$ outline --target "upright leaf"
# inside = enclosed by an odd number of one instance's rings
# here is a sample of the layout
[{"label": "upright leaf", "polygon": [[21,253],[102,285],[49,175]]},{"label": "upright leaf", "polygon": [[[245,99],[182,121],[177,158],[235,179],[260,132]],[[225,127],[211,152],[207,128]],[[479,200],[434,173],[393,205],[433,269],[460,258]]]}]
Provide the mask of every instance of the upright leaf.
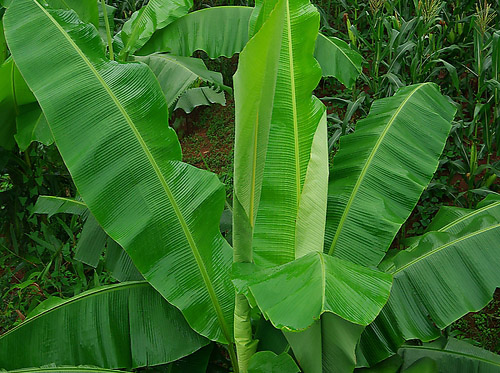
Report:
[{"label": "upright leaf", "polygon": [[127,56],[139,49],[146,43],[156,30],[161,29],[188,13],[193,4],[193,0],[150,0],[147,4],[133,14],[129,20],[124,24],[121,33],[121,38],[124,43],[124,47],[120,52],[120,56]]},{"label": "upright leaf", "polygon": [[439,92],[435,84],[425,83],[402,88],[394,96],[375,101],[368,117],[358,122],[355,133],[342,138],[339,151],[335,156],[329,185],[326,236],[326,248],[330,254],[364,265],[378,265],[400,227],[409,216],[424,189],[430,181],[438,165],[438,161],[451,127],[450,123],[456,110]]},{"label": "upright leaf", "polygon": [[181,310],[189,323],[199,333],[217,341],[228,342],[232,339],[233,288],[228,275],[233,252],[219,232],[219,221],[225,198],[224,188],[215,175],[180,162],[181,152],[176,134],[168,125],[167,105],[158,83],[148,67],[138,63],[118,64],[105,58],[102,41],[94,27],[82,25],[72,13],[47,10],[35,0],[19,0],[12,4],[5,14],[6,35],[13,55],[45,113],[61,154],[85,203],[105,231],[125,249],[146,279],[171,303]]},{"label": "upright leaf", "polygon": [[[235,153],[233,215],[233,242],[234,246],[233,257],[235,262],[244,262],[249,263],[253,262],[252,243],[253,232],[262,186],[262,180],[271,122],[279,62],[281,39],[285,15],[285,0],[281,0],[262,28],[247,44],[241,53],[237,71],[234,77],[235,97]],[[251,310],[245,295],[237,294],[235,304],[235,338],[239,364],[243,372],[247,371],[250,359],[257,349],[257,341],[253,339],[251,320]]]},{"label": "upright leaf", "polygon": [[61,300],[29,318],[15,328],[0,336],[0,367],[7,369],[16,369],[50,364],[63,365],[92,365],[107,368],[134,368],[162,364],[176,360],[197,350],[208,343],[206,339],[193,332],[177,309],[164,300],[147,282],[130,282],[96,288],[66,300]]},{"label": "upright leaf", "polygon": [[[314,47],[319,25],[319,14],[313,5],[305,1],[286,1],[285,23],[281,37],[280,60],[277,77],[268,146],[262,180],[262,190],[254,230],[253,242],[254,260],[259,265],[270,266],[283,264],[314,251],[321,251],[323,243],[324,217],[326,207],[327,161],[326,115],[324,105],[311,93],[321,78],[320,68],[313,56]],[[269,0],[272,5],[276,2]]]},{"label": "upright leaf", "polygon": [[6,60],[7,56],[7,51],[8,51],[6,42],[4,34],[3,21],[4,20],[0,18],[0,66]]},{"label": "upright leaf", "polygon": [[[98,0],[99,20],[99,25],[98,29],[101,36],[102,40],[106,41],[107,39],[107,35],[106,22],[104,16],[104,12],[102,7],[102,3]],[[106,4],[106,9],[105,11],[108,18],[108,23],[110,28],[110,32],[113,32],[115,28],[114,16],[117,9],[114,7]]]}]

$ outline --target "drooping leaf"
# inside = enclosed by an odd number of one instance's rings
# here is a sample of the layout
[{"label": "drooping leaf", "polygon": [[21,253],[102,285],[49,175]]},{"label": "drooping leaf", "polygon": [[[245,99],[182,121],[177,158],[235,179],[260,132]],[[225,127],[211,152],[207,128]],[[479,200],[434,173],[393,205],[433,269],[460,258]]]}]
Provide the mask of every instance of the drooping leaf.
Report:
[{"label": "drooping leaf", "polygon": [[188,114],[195,108],[199,106],[209,105],[214,104],[219,104],[225,106],[226,102],[224,91],[219,91],[213,88],[209,87],[198,87],[189,89],[180,97],[175,106],[174,110],[181,109]]},{"label": "drooping leaf", "polygon": [[248,369],[248,373],[296,373],[300,372],[300,370],[295,363],[291,356],[286,353],[283,353],[277,356],[274,352],[268,351],[262,351],[253,355],[250,361]]},{"label": "drooping leaf", "polygon": [[121,33],[121,39],[124,43],[124,47],[120,52],[120,56],[126,56],[141,48],[150,38],[156,30],[164,28],[172,22],[188,13],[193,4],[193,0],[150,0],[147,4],[133,14],[130,18],[123,26]]},{"label": "drooping leaf", "polygon": [[[311,93],[321,78],[321,70],[313,56],[314,46],[319,26],[319,14],[313,5],[304,1],[291,2],[286,1],[285,22],[281,35],[280,62],[278,69],[269,138],[262,180],[262,187],[255,224],[253,238],[253,250],[255,263],[261,266],[271,266],[283,264],[312,252],[322,250],[326,203],[326,196],[328,165],[325,106]],[[273,5],[276,1],[269,0]]]},{"label": "drooping leaf", "polygon": [[56,9],[71,9],[75,11],[82,22],[87,23],[91,23],[97,28],[99,28],[99,19],[98,0],[44,0],[51,8]]},{"label": "drooping leaf", "polygon": [[337,38],[324,36],[323,34],[319,33],[316,41],[315,50],[315,57],[321,65],[323,77],[331,76],[336,78],[343,84],[348,87],[351,88],[362,71],[362,65],[363,59],[361,55],[349,47],[347,43]]},{"label": "drooping leaf", "polygon": [[193,332],[179,311],[167,302],[146,282],[129,282],[94,289],[58,303],[26,320],[18,326],[0,337],[0,366],[7,369],[15,369],[53,364],[60,366],[69,364],[78,365],[82,364],[98,366],[106,368],[130,368],[167,363],[176,360],[197,350],[208,343],[206,339]]},{"label": "drooping leaf", "polygon": [[83,226],[81,234],[76,247],[75,259],[93,267],[97,267],[100,258],[106,246],[107,235],[98,223],[93,215],[90,213]]},{"label": "drooping leaf", "polygon": [[[208,70],[203,60],[197,58],[187,57],[181,57],[169,54],[157,54],[144,57],[135,57],[135,59],[148,65],[156,76],[164,93],[169,108],[171,108],[181,95],[185,93],[197,81],[208,82],[218,87],[223,86],[222,74]],[[205,88],[203,91],[208,101],[213,100],[218,103],[225,100],[220,100],[220,96],[224,97],[223,93],[214,91],[215,95],[208,92]],[[189,100],[193,100],[195,94],[191,92]],[[189,111],[189,105],[185,104],[184,107]],[[194,108],[196,102],[191,102]]]},{"label": "drooping leaf", "polygon": [[36,141],[48,146],[52,144],[54,141],[52,134],[44,115],[37,103],[33,103],[23,107],[22,112],[16,117],[16,127],[17,131],[14,137],[21,151],[25,151],[32,142]]},{"label": "drooping leaf", "polygon": [[218,230],[225,197],[224,188],[215,175],[180,162],[181,150],[175,132],[169,127],[166,101],[153,74],[147,66],[137,63],[120,64],[106,60],[100,36],[92,26],[84,26],[69,12],[47,10],[35,0],[18,0],[10,6],[5,15],[6,36],[13,55],[30,86],[36,93],[58,145],[59,150],[85,203],[105,231],[125,249],[146,279],[170,302],[181,310],[191,326],[201,334],[218,341],[227,342],[232,339],[232,319],[234,295],[228,272],[232,258],[232,251]]},{"label": "drooping leaf", "polygon": [[428,341],[435,339],[440,335],[439,331],[467,313],[481,309],[490,301],[495,290],[500,284],[500,274],[497,269],[500,264],[500,222],[490,215],[480,213],[457,233],[443,232],[430,232],[423,236],[414,249],[402,251],[392,259],[393,266],[387,268],[394,278],[394,282],[389,301],[375,321],[366,328],[362,338],[361,349],[368,362],[373,363],[380,361],[394,353],[404,340],[417,339]]},{"label": "drooping leaf", "polygon": [[[450,372],[459,373],[468,373],[472,372],[491,373],[495,373],[500,372],[500,355],[491,352],[474,346],[466,342],[451,338],[447,342],[445,346],[441,346],[437,343],[431,344],[425,344],[422,346],[413,346],[407,345],[401,348],[399,352],[403,357],[404,361],[403,368],[405,372],[410,372],[408,368],[417,361],[419,361],[423,358],[430,358],[437,363],[438,370],[435,372],[446,373]],[[414,372],[425,372],[421,369]]]},{"label": "drooping leaf", "polygon": [[81,201],[76,200],[67,198],[50,196],[39,196],[35,205],[32,212],[40,214],[47,214],[49,218],[55,214],[60,213],[65,213],[77,215],[81,215],[87,213],[87,208],[86,204]]},{"label": "drooping leaf", "polygon": [[171,363],[169,365],[167,369],[168,373],[206,373],[208,366],[212,350],[213,350],[213,343],[204,347],[192,354],[186,357]]},{"label": "drooping leaf", "polygon": [[301,367],[305,372],[318,373],[326,372],[335,373],[352,372],[356,364],[356,346],[364,327],[360,325],[353,324],[332,313],[324,313],[319,320],[303,332],[284,332],[287,339]]},{"label": "drooping leaf", "polygon": [[105,267],[115,279],[121,282],[130,281],[136,281],[144,279],[133,263],[130,257],[124,249],[114,241],[108,237],[106,250]]},{"label": "drooping leaf", "polygon": [[239,292],[246,293],[251,302],[255,303],[276,328],[292,331],[297,331],[306,329],[325,312],[331,312],[351,322],[361,325],[366,325],[373,321],[387,300],[391,286],[391,276],[385,273],[366,268],[341,259],[315,252],[281,266],[260,270],[244,275],[240,275],[241,271],[247,271],[255,265],[235,263],[234,268],[236,276],[234,282]]},{"label": "drooping leaf", "polygon": [[[196,50],[204,50],[210,58],[229,57],[241,52],[249,38],[248,30],[250,18],[254,8],[239,6],[219,6],[195,11],[179,19],[168,26],[154,33],[151,38],[136,54],[144,56],[160,52],[168,52],[175,55],[190,57]],[[339,39],[325,36],[319,33],[316,41],[315,56],[323,69],[323,76],[332,76],[338,79],[349,88],[361,72],[362,57],[345,43]],[[269,3],[269,11],[274,8],[274,3]]]},{"label": "drooping leaf", "polygon": [[425,83],[402,88],[393,96],[375,101],[367,118],[358,122],[354,134],[342,137],[340,148],[334,159],[333,171],[330,176],[326,236],[326,248],[330,254],[364,265],[378,265],[400,227],[409,216],[424,189],[431,179],[438,165],[438,161],[448,135],[455,109],[439,92],[435,84]]},{"label": "drooping leaf", "polygon": [[163,29],[155,33],[147,43],[135,54],[144,55],[160,52],[168,52],[175,55],[189,57],[197,50],[204,50],[210,58],[216,58],[221,56],[230,57],[242,50],[248,40],[248,21],[253,8],[237,6],[221,6],[219,7],[207,8],[193,12],[179,19]]}]

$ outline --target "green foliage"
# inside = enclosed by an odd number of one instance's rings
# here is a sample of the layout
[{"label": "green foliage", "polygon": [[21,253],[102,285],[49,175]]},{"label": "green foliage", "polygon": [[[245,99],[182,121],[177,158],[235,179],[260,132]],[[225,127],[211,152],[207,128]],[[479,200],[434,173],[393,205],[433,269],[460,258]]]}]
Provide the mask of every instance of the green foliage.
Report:
[{"label": "green foliage", "polygon": [[72,1],[0,0],[0,143],[0,276],[1,304],[0,368],[28,371],[92,371],[119,368],[143,371],[326,372],[372,371],[391,372],[499,371],[498,356],[448,336],[479,337],[461,333],[469,319],[482,335],[480,346],[495,350],[496,303],[489,304],[493,312],[467,314],[485,307],[498,285],[500,222],[498,191],[500,128],[500,48],[498,2],[452,2],[320,1],[314,6],[307,0],[259,0],[253,8],[245,4],[206,8],[190,1]]}]

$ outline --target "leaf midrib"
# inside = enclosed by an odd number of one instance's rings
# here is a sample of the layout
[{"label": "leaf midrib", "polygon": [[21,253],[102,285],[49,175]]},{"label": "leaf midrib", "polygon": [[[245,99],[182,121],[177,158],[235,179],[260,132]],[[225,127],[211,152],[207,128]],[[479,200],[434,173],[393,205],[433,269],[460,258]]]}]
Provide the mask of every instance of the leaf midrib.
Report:
[{"label": "leaf midrib", "polygon": [[172,206],[182,228],[197,263],[197,265],[206,287],[218,319],[225,338],[226,338],[229,344],[231,340],[230,334],[214,289],[193,237],[169,187],[158,166],[141,135],[128,114],[110,88],[91,63],[76,44],[61,26],[36,0],[32,0],[42,11],[67,40],[74,49],[80,56],[104,88],[132,130],[153,168]]},{"label": "leaf midrib", "polygon": [[297,209],[299,208],[301,189],[301,181],[300,158],[300,152],[298,136],[298,120],[296,96],[296,91],[295,76],[294,63],[293,48],[292,31],[289,2],[289,0],[286,0],[287,35],[288,41],[288,50],[290,74],[291,95],[293,120],[294,138],[294,146],[296,186],[296,197]]},{"label": "leaf midrib", "polygon": [[499,224],[493,225],[473,232],[449,242],[436,248],[431,250],[423,255],[418,257],[399,268],[392,272],[393,275],[395,275],[416,263],[417,263],[434,254],[446,248],[454,245],[458,243],[486,232],[500,227],[500,222]]},{"label": "leaf midrib", "polygon": [[417,86],[402,102],[394,113],[381,134],[377,140],[364,165],[349,198],[338,225],[331,245],[329,251],[329,255],[333,255],[337,241],[339,237],[351,208],[351,206],[358,192],[362,182],[374,158],[387,134],[392,127],[396,119],[404,107],[415,93],[421,88],[431,83],[424,83]]}]

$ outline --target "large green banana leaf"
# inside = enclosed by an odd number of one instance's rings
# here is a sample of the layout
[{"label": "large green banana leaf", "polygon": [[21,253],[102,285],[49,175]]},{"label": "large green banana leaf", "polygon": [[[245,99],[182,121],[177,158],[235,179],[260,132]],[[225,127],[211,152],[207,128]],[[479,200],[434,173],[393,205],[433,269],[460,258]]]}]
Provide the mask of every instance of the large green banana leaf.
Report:
[{"label": "large green banana leaf", "polygon": [[13,55],[44,111],[60,152],[84,201],[103,229],[125,249],[146,279],[171,303],[181,310],[192,328],[208,338],[223,342],[231,342],[234,291],[228,275],[233,252],[219,232],[219,221],[224,205],[225,191],[217,176],[180,162],[181,150],[176,134],[168,125],[167,104],[157,81],[150,69],[141,63],[120,64],[106,60],[99,35],[93,26],[83,26],[73,13],[45,9],[35,0],[20,0],[11,4],[5,15],[6,36]]},{"label": "large green banana leaf", "polygon": [[316,252],[307,255],[281,266],[259,270],[253,270],[256,265],[250,264],[236,263],[233,267],[235,275],[234,282],[237,288],[238,292],[246,294],[251,304],[257,305],[264,315],[276,328],[288,331],[299,331],[307,328],[325,312],[331,312],[350,322],[361,325],[367,325],[373,321],[387,301],[391,287],[392,279],[389,274],[371,269],[321,253]]},{"label": "large green banana leaf", "polygon": [[326,248],[329,254],[363,265],[378,265],[400,227],[409,216],[424,189],[430,181],[438,165],[438,161],[450,130],[455,108],[439,92],[436,84],[424,83],[401,88],[394,96],[375,101],[367,118],[358,122],[355,133],[341,138],[340,149],[334,159],[329,185],[326,236]]},{"label": "large green banana leaf", "polygon": [[143,281],[124,283],[96,288],[66,300],[61,299],[47,306],[42,303],[32,316],[16,327],[0,337],[0,367],[7,369],[16,369],[28,367],[37,367],[49,364],[61,365],[90,365],[108,368],[132,368],[157,365],[176,360],[197,350],[208,343],[206,339],[193,332],[179,311],[163,299],[148,283]]},{"label": "large green banana leaf", "polygon": [[[269,17],[258,33],[251,38],[241,53],[237,71],[234,77],[235,107],[235,153],[233,215],[233,241],[234,251],[233,256],[235,262],[252,263],[252,245],[253,229],[260,199],[262,180],[272,115],[285,14],[285,0],[281,0],[276,6],[275,12]],[[257,341],[253,339],[251,320],[251,312],[248,302],[243,294],[237,294],[235,304],[235,336],[236,346],[241,370],[246,371],[251,358],[257,347]]]},{"label": "large green banana leaf", "polygon": [[315,50],[315,57],[321,65],[322,70],[322,74],[324,77],[331,76],[336,78],[341,82],[348,87],[352,87],[358,77],[362,71],[362,65],[363,59],[361,55],[350,48],[346,42],[337,38],[324,36],[323,34],[319,33],[316,41]]},{"label": "large green banana leaf", "polygon": [[[147,55],[158,52],[168,52],[175,55],[190,56],[197,50],[204,50],[211,59],[222,56],[229,57],[241,51],[247,42],[249,37],[248,31],[250,18],[254,8],[238,6],[225,6],[204,9],[190,13],[163,29],[156,32],[137,54],[142,55]],[[321,65],[323,72],[323,76],[333,76],[350,88],[360,74],[363,57],[353,50],[344,42],[337,38],[324,36],[319,33],[315,49],[315,57]],[[269,5],[268,12],[274,8],[273,3]]]},{"label": "large green banana leaf", "polygon": [[195,82],[200,81],[208,82],[218,87],[223,86],[223,79],[220,73],[208,70],[203,60],[197,58],[187,57],[181,57],[170,54],[154,54],[143,57],[135,57],[135,59],[148,65],[156,76],[164,93],[169,108],[171,108],[181,95],[187,91]]},{"label": "large green banana leaf", "polygon": [[436,362],[440,373],[469,373],[473,372],[488,373],[496,373],[500,372],[500,356],[494,353],[474,346],[466,342],[451,338],[442,347],[440,343],[426,344],[422,346],[413,346],[407,345],[401,348],[399,352],[403,357],[404,361],[403,366],[403,370],[412,364],[422,358],[431,358]]},{"label": "large green banana leaf", "polygon": [[389,301],[373,324],[369,325],[364,332],[361,345],[361,351],[369,363],[377,362],[394,353],[404,340],[417,339],[428,341],[435,339],[440,335],[439,330],[444,328],[468,312],[477,311],[485,306],[492,298],[492,294],[500,284],[500,274],[498,270],[500,263],[500,221],[487,210],[483,210],[468,221],[458,233],[443,232],[430,232],[423,236],[414,249],[401,252],[392,259],[392,266],[388,266],[388,270],[395,278]]},{"label": "large green banana leaf", "polygon": [[351,323],[332,313],[324,313],[319,320],[314,323],[311,327],[302,332],[285,332],[285,335],[303,371],[310,373],[320,373],[324,372],[333,373],[339,373],[352,372],[356,365],[356,347],[364,327],[363,326]]},{"label": "large green banana leaf", "polygon": [[242,50],[248,40],[248,20],[253,8],[237,6],[223,6],[207,8],[190,13],[155,33],[151,38],[136,54],[147,55],[158,52],[168,52],[176,55],[189,57],[197,50],[204,50],[210,58],[216,58],[221,56],[230,57]]},{"label": "large green banana leaf", "polygon": [[319,14],[314,6],[305,1],[286,1],[285,22],[281,36],[280,61],[278,68],[269,136],[262,179],[262,187],[254,229],[253,240],[253,251],[255,263],[262,266],[271,266],[283,264],[312,252],[322,250],[326,202],[328,163],[325,107],[312,93],[321,77],[321,70],[313,55],[314,47],[319,25]]},{"label": "large green banana leaf", "polygon": [[192,0],[151,0],[139,10],[132,14],[131,18],[124,24],[121,33],[121,38],[124,44],[123,48],[120,52],[120,56],[128,56],[128,54],[133,53],[140,48],[146,43],[156,30],[164,28],[172,22],[188,13],[193,4]]}]

